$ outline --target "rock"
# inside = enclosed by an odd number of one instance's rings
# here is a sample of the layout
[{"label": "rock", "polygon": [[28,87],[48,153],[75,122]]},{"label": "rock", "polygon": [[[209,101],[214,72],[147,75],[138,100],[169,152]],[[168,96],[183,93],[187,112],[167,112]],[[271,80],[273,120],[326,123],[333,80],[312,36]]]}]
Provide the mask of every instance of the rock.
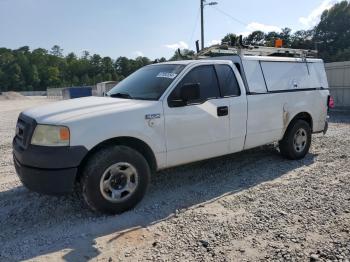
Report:
[{"label": "rock", "polygon": [[319,256],[315,254],[311,254],[310,257],[310,262],[318,261],[319,260]]},{"label": "rock", "polygon": [[199,241],[202,245],[203,247],[207,248],[209,246],[209,242],[205,240],[199,240]]}]

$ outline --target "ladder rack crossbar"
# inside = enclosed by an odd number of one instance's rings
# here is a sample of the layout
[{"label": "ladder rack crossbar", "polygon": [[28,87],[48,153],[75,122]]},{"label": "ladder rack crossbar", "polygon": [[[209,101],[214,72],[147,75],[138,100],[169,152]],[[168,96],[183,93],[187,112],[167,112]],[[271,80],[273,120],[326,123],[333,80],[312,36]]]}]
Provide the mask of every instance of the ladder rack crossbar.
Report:
[{"label": "ladder rack crossbar", "polygon": [[313,50],[296,49],[288,48],[282,48],[259,46],[255,46],[235,47],[224,45],[215,45],[204,49],[200,51],[197,55],[198,58],[202,58],[215,56],[226,55],[234,55],[257,56],[279,56],[307,58],[308,57],[317,57],[317,51]]}]

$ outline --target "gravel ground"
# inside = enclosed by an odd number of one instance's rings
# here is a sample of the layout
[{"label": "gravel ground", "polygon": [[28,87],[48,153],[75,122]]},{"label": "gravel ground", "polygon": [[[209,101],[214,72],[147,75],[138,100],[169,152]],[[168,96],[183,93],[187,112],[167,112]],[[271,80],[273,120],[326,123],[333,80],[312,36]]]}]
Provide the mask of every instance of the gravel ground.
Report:
[{"label": "gravel ground", "polygon": [[89,211],[76,194],[63,197],[49,197],[30,192],[22,186],[15,174],[11,153],[11,140],[14,133],[16,118],[23,109],[51,101],[44,99],[31,99],[20,101],[0,101],[0,261],[34,260],[39,261],[55,260],[78,261],[92,260],[97,261],[142,261],[146,260],[187,261],[350,261],[350,113],[332,113],[328,135],[314,135],[311,150],[305,159],[298,161],[283,160],[273,146],[267,146],[241,153],[167,170],[154,175],[151,187],[143,202],[133,210],[115,217],[98,215]]}]

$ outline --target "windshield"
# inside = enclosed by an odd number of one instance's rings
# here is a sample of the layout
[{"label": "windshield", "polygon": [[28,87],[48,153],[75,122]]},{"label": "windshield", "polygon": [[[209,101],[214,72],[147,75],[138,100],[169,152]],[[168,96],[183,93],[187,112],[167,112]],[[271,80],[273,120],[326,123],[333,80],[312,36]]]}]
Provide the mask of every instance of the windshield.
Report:
[{"label": "windshield", "polygon": [[118,84],[107,93],[108,96],[122,98],[130,99],[153,100],[158,100],[169,86],[183,69],[184,69],[185,65],[173,64],[162,64],[160,65],[152,65],[144,67],[138,70],[129,76]]}]

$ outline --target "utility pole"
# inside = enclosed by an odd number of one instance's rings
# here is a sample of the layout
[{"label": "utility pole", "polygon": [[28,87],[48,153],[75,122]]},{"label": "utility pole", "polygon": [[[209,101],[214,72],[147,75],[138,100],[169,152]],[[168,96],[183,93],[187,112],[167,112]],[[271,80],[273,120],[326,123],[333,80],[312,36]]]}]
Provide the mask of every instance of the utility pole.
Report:
[{"label": "utility pole", "polygon": [[212,2],[206,3],[206,0],[200,0],[201,17],[201,49],[204,49],[204,8],[206,5],[213,6],[219,4],[216,2]]},{"label": "utility pole", "polygon": [[201,49],[204,49],[204,1],[206,0],[200,0],[201,16]]}]

